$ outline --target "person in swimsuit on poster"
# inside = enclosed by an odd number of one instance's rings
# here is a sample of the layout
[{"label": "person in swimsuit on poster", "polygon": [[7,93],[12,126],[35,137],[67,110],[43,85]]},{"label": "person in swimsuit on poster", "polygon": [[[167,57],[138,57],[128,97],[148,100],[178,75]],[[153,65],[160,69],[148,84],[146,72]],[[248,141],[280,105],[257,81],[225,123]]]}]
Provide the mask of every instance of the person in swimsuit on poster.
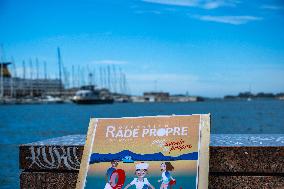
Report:
[{"label": "person in swimsuit on poster", "polygon": [[158,180],[158,182],[162,182],[160,188],[161,189],[167,189],[169,185],[175,184],[175,179],[171,177],[170,171],[173,171],[174,169],[173,165],[169,162],[165,162],[161,164],[162,178],[161,180]]},{"label": "person in swimsuit on poster", "polygon": [[105,189],[112,188],[112,186],[111,188],[112,182],[111,177],[114,171],[115,173],[116,169],[117,171],[118,161],[114,160],[112,161],[111,162],[111,167],[107,169],[109,170],[106,171],[105,178],[106,182]]},{"label": "person in swimsuit on poster", "polygon": [[147,178],[145,178],[148,172],[149,164],[147,163],[142,162],[136,165],[136,169],[135,174],[138,178],[134,178],[132,182],[125,187],[124,189],[127,189],[133,185],[135,185],[136,189],[149,189],[147,188],[155,189],[149,182]]}]

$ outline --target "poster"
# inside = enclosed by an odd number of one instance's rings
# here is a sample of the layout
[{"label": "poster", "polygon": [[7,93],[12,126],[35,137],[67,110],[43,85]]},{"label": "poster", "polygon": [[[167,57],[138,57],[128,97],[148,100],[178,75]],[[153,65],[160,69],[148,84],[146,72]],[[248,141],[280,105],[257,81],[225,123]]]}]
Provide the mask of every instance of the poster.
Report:
[{"label": "poster", "polygon": [[80,189],[83,188],[89,189],[93,188],[100,189],[166,189],[201,189],[208,188],[208,172],[210,124],[210,114],[202,114],[204,115],[172,116],[156,116],[148,117],[95,119],[91,119],[88,131],[88,133],[76,188]]}]

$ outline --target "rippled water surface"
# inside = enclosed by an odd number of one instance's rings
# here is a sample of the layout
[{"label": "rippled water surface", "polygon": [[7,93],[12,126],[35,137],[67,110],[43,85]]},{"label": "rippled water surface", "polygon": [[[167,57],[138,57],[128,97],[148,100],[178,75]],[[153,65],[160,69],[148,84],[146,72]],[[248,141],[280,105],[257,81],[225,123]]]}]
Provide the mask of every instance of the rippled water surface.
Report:
[{"label": "rippled water surface", "polygon": [[36,105],[0,105],[0,132],[2,136],[0,139],[0,156],[1,160],[0,167],[0,188],[19,188],[18,150],[18,145],[44,139],[73,134],[84,134],[87,132],[89,117],[112,117],[154,115],[181,114],[187,114],[212,113],[212,125],[211,132],[217,134],[251,134],[284,134],[284,101],[270,100],[257,100],[255,101],[210,101],[190,103],[153,103],[145,104],[133,103],[106,105],[86,105],[64,104]]}]

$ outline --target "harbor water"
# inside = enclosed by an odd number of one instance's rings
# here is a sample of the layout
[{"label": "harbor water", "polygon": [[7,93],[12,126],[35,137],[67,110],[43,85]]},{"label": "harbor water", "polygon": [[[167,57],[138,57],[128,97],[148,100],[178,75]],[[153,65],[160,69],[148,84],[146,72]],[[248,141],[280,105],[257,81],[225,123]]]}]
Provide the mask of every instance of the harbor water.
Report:
[{"label": "harbor water", "polygon": [[74,134],[86,134],[88,126],[88,122],[91,117],[121,117],[158,115],[181,114],[187,114],[212,113],[211,132],[215,134],[284,134],[284,101],[276,100],[228,101],[219,101],[211,101],[188,103],[121,103],[102,105],[83,105],[67,104],[25,105],[0,105],[0,156],[1,160],[0,167],[0,188],[19,188],[18,146],[22,144],[50,138]]}]

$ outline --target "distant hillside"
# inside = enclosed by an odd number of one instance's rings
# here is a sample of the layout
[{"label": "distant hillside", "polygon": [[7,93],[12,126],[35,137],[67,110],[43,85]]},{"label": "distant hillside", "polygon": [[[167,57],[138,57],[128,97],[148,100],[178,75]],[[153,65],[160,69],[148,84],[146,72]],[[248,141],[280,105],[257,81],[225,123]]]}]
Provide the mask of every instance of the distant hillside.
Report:
[{"label": "distant hillside", "polygon": [[276,94],[272,93],[268,93],[260,92],[256,94],[254,94],[250,92],[242,92],[237,95],[228,95],[224,96],[224,99],[244,99],[251,98],[258,99],[256,98],[262,99],[264,98],[269,99],[269,98],[271,99],[276,98],[278,99],[284,97],[284,93],[278,93]]},{"label": "distant hillside", "polygon": [[142,154],[144,155],[134,153],[128,150],[124,150],[115,154],[105,154],[93,153],[91,156],[90,160],[90,164],[96,163],[99,162],[109,162],[113,160],[121,160],[126,156],[131,156],[133,161],[167,161],[186,160],[197,160],[198,158],[198,152],[195,152],[181,155],[176,157],[168,156],[164,156],[161,152],[152,154]]}]

